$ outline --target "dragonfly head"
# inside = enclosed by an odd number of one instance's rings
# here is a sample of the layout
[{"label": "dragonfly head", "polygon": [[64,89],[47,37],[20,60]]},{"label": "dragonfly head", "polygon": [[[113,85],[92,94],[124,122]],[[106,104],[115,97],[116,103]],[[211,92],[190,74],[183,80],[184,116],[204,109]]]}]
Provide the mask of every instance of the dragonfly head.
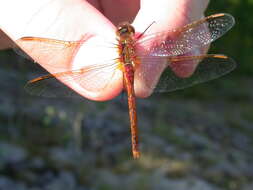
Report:
[{"label": "dragonfly head", "polygon": [[125,39],[131,37],[135,34],[135,30],[133,26],[129,23],[127,22],[123,22],[119,24],[117,28],[116,34],[119,39]]}]

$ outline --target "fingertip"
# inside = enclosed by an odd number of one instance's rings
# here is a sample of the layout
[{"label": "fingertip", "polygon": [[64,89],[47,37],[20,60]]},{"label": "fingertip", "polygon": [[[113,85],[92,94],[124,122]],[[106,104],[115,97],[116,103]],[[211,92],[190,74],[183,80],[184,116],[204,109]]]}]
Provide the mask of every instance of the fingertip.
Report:
[{"label": "fingertip", "polygon": [[[114,77],[110,78],[110,80],[104,88],[97,89],[95,90],[90,90],[92,89],[87,90],[83,85],[77,82],[76,83],[66,84],[69,86],[79,94],[84,97],[91,100],[98,101],[107,101],[112,99],[119,95],[122,91],[122,85],[123,87],[122,79],[122,75],[121,71],[116,73],[115,73]],[[98,78],[97,77],[97,82],[103,82]],[[104,76],[107,77],[109,76]]]},{"label": "fingertip", "polygon": [[[89,99],[98,101],[102,101],[109,100],[113,98],[119,94],[122,90],[123,86],[122,82],[123,80],[122,75],[122,71],[118,68],[118,64],[115,58],[119,57],[115,47],[116,40],[115,36],[111,36],[105,40],[102,36],[97,35],[90,38],[81,44],[77,52],[72,61],[73,62],[71,70],[75,70],[82,69],[84,73],[83,74],[83,79],[79,79],[70,84],[77,92]],[[110,41],[111,43],[106,42]]]},{"label": "fingertip", "polygon": [[181,2],[170,1],[158,0],[156,1],[142,1],[141,8],[138,13],[133,23],[137,31],[142,32],[153,22],[155,22],[155,23],[146,33],[146,34],[158,32],[166,30],[169,30],[177,28],[182,26],[186,24],[188,20],[187,15],[185,15],[185,11],[188,7],[180,1]]}]

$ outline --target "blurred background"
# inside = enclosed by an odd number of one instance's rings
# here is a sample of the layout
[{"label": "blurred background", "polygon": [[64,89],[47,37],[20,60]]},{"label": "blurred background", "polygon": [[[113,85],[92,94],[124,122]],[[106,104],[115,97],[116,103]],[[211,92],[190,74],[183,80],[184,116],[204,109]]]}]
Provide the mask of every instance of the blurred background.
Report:
[{"label": "blurred background", "polygon": [[216,80],[176,92],[153,95],[150,99],[138,99],[139,126],[142,156],[140,160],[134,161],[131,156],[131,152],[128,111],[125,97],[121,96],[112,101],[100,103],[89,101],[82,98],[68,99],[52,99],[30,96],[24,91],[23,87],[28,79],[42,68],[17,55],[11,50],[0,52],[0,184],[0,190],[60,190],[64,189],[73,190],[114,190],[118,189],[125,190],[135,189],[142,190],[165,190],[169,189],[178,190],[253,190],[253,90],[252,86],[253,62],[253,21],[252,17],[253,1],[227,0],[229,1],[211,1],[209,8],[206,15],[223,12],[231,13],[236,18],[236,25],[231,31],[212,45],[211,52],[225,54],[231,57],[237,62],[238,66],[233,72]]}]

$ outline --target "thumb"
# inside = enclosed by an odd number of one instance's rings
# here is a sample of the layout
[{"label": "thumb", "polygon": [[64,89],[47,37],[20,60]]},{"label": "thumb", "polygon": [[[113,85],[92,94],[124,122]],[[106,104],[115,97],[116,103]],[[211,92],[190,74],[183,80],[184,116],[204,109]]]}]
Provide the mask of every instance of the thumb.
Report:
[{"label": "thumb", "polygon": [[[88,3],[82,0],[57,0],[53,1],[49,0],[36,1],[30,0],[25,0],[21,1],[17,0],[8,0],[0,6],[0,27],[13,41],[25,36],[30,36],[73,41],[74,40],[79,41],[83,38],[84,34],[90,34],[95,37],[98,36],[104,36],[110,38],[115,37],[114,30],[115,32],[114,26],[98,11]],[[89,56],[90,58],[88,63],[86,55],[83,51],[83,45],[77,47],[76,55],[73,55],[73,50],[70,51],[71,48],[64,48],[60,51],[49,44],[43,44],[36,42],[30,43],[26,43],[21,40],[17,41],[17,43],[27,54],[43,67],[51,73],[62,72],[75,69],[89,65],[95,64],[97,56],[95,51],[91,51]],[[116,83],[113,88],[111,84],[110,88],[90,93],[81,88],[78,88],[74,80],[64,81],[65,84],[76,91],[80,94],[88,98],[96,100],[105,100],[111,98],[121,91],[122,85],[120,82],[115,82],[117,77],[111,81]],[[13,16],[13,12],[18,16]]]}]

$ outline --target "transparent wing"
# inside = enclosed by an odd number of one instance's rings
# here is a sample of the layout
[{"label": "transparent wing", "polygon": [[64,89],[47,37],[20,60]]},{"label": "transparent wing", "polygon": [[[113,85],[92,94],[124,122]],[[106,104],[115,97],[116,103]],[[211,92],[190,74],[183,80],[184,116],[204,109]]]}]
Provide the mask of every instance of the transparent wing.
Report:
[{"label": "transparent wing", "polygon": [[[23,37],[17,40],[16,43],[23,48],[21,49],[17,46],[13,47],[14,51],[25,58],[29,58],[36,62],[41,63],[43,59],[43,65],[47,66],[52,67],[61,71],[65,71],[69,69],[64,67],[63,65],[67,65],[69,64],[62,64],[62,60],[70,64],[73,58],[77,52],[80,46],[86,42],[91,39],[95,39],[94,36],[87,34],[79,41],[66,41],[54,39],[35,37]],[[99,42],[93,41],[92,45],[90,45],[86,48],[95,49],[99,52],[100,51],[104,51],[105,48],[117,48],[117,45],[111,42],[107,42],[104,38],[101,37]],[[30,51],[32,58],[23,51]]]},{"label": "transparent wing", "polygon": [[78,94],[70,88],[64,84],[60,82],[55,78],[52,75],[52,78],[42,79],[44,80],[39,80],[35,82],[29,82],[25,85],[25,89],[29,94],[39,96],[52,98],[61,97],[78,97]]},{"label": "transparent wing", "polygon": [[[65,85],[60,82],[62,82],[66,84],[77,85],[82,88],[89,91],[100,91],[107,87],[114,75],[115,71],[118,67],[116,62],[112,61],[112,63],[101,65],[96,65],[85,67],[81,69],[45,75],[32,80],[27,83],[25,87],[26,91],[33,95],[37,95],[47,97],[70,97],[76,94],[70,88]],[[60,81],[57,80],[62,80]]]},{"label": "transparent wing", "polygon": [[[82,42],[76,41],[65,41],[53,39],[44,38],[36,37],[24,37],[17,40],[16,43],[22,47],[24,49],[21,49],[17,46],[13,48],[15,52],[22,56],[26,58],[28,58],[36,62],[41,62],[42,59],[47,60],[45,64],[57,68],[62,68],[62,62],[58,60],[63,59],[69,61],[71,60],[77,48]],[[35,59],[32,58],[23,51],[23,50],[31,52],[31,53]]]},{"label": "transparent wing", "polygon": [[[226,33],[233,26],[235,22],[233,16],[226,14],[217,14],[206,17],[200,20],[194,22],[183,27],[182,28],[170,31],[166,31],[152,34],[146,36],[137,41],[136,46],[137,51],[137,55],[142,56],[146,55],[155,56],[172,56],[181,55],[189,52],[195,48],[205,46],[209,44]],[[147,50],[143,52],[143,46]]]},{"label": "transparent wing", "polygon": [[[166,58],[160,57],[152,57],[148,58],[146,57],[142,59],[142,63],[150,67],[143,67],[138,74],[139,80],[145,81],[146,87],[150,89],[154,92],[168,92],[189,87],[199,83],[202,83],[219,77],[231,71],[236,67],[236,63],[230,58],[226,56],[222,55],[201,55],[197,56],[179,56]],[[161,73],[159,80],[159,74],[156,79],[152,80],[152,82],[149,81],[150,68],[152,68],[152,72]],[[191,68],[192,74],[183,77],[182,70],[186,70]],[[163,67],[157,67],[158,63],[163,63]],[[165,69],[162,73],[162,71],[165,67]],[[194,65],[194,68],[191,67]]]}]

